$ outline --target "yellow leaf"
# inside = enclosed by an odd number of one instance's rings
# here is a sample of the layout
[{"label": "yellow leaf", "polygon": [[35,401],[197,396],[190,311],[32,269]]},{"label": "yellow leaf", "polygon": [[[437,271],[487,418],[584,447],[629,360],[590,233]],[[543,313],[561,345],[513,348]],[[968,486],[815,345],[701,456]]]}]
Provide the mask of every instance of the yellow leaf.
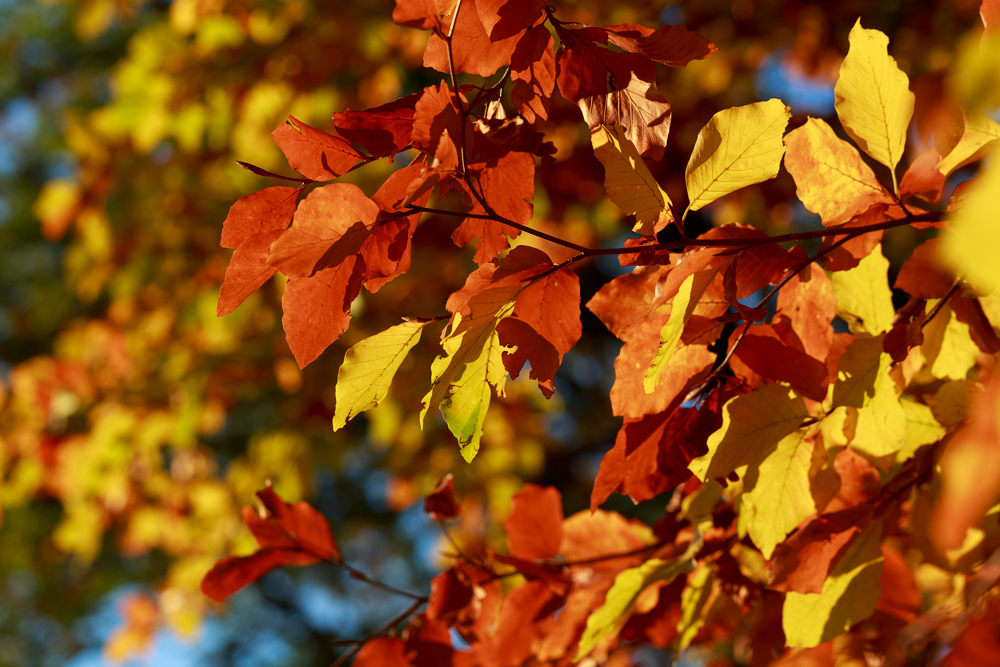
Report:
[{"label": "yellow leaf", "polygon": [[883,256],[880,244],[853,269],[832,273],[831,278],[837,300],[837,314],[847,322],[852,333],[858,336],[876,336],[890,329],[895,315],[891,291],[888,284],[888,273],[889,261]]},{"label": "yellow leaf", "polygon": [[676,561],[666,561],[654,558],[637,567],[627,569],[618,574],[605,597],[604,603],[588,616],[585,630],[579,642],[576,660],[580,660],[590,652],[600,641],[618,630],[621,623],[628,615],[641,592],[657,581],[671,582],[676,576],[689,572],[693,569],[691,558],[692,554],[686,554]]},{"label": "yellow leaf", "polygon": [[924,341],[920,348],[933,376],[940,379],[964,380],[980,353],[978,346],[972,341],[968,325],[959,321],[949,305],[945,305],[933,320],[924,327]]},{"label": "yellow leaf", "polygon": [[831,127],[821,119],[809,118],[805,124],[784,136],[784,142],[787,147],[785,166],[795,181],[799,198],[809,210],[819,215],[826,226],[843,224],[880,201],[891,201],[874,174],[852,145],[836,136]]},{"label": "yellow leaf", "polygon": [[894,381],[887,375],[878,382],[874,397],[865,407],[857,409],[857,417],[851,447],[874,458],[880,458],[895,454],[904,448],[906,443],[907,421],[906,413],[900,402]]},{"label": "yellow leaf", "polygon": [[441,412],[451,431],[458,440],[463,458],[470,462],[478,452],[484,422],[491,398],[491,385],[502,397],[507,372],[502,363],[502,354],[513,352],[515,348],[501,346],[496,329],[500,322],[513,312],[516,298],[523,288],[513,287],[500,287],[485,291],[469,300],[471,312],[467,319],[456,313],[450,332],[443,342],[444,354],[435,359],[431,366],[432,388],[424,397],[420,420],[422,425],[429,409],[440,405]]},{"label": "yellow leaf", "polygon": [[748,533],[766,559],[770,559],[774,549],[794,529],[805,519],[814,513],[816,509],[811,490],[809,473],[812,461],[815,442],[809,429],[800,429],[781,439],[774,451],[761,462],[756,473],[749,472],[744,480],[744,492],[741,497],[741,510]]},{"label": "yellow leaf", "polygon": [[635,215],[636,223],[632,230],[646,236],[651,235],[666,227],[673,219],[670,200],[651,173],[621,125],[602,125],[592,128],[591,135],[595,155],[605,168],[605,185],[609,197],[627,215]]},{"label": "yellow leaf", "polygon": [[689,469],[703,481],[725,477],[743,465],[760,463],[784,437],[794,432],[809,415],[802,398],[785,384],[767,384],[754,392],[737,396],[726,402],[722,427],[708,438],[708,453],[690,462]]},{"label": "yellow leaf", "polygon": [[835,107],[842,124],[850,137],[869,155],[889,168],[893,175],[893,184],[896,188],[895,169],[904,150],[907,130],[913,112],[915,96],[909,89],[908,79],[887,51],[888,37],[878,30],[865,30],[858,19],[851,32],[849,52],[842,64],[835,90]]},{"label": "yellow leaf", "polygon": [[678,623],[677,630],[679,634],[677,642],[677,648],[682,651],[687,648],[696,637],[698,632],[704,624],[704,615],[711,599],[717,577],[714,569],[709,563],[702,563],[696,571],[689,577],[681,596],[681,618]]},{"label": "yellow leaf", "polygon": [[681,285],[672,302],[670,318],[661,330],[659,346],[644,377],[643,384],[646,393],[651,393],[655,390],[664,369],[668,367],[679,342],[685,326],[701,298],[718,273],[719,267],[689,275]]},{"label": "yellow leaf", "polygon": [[937,442],[947,433],[947,429],[936,420],[930,407],[911,400],[903,399],[901,404],[906,416],[906,434],[905,446],[897,452],[896,462],[900,463],[911,458],[920,447]]},{"label": "yellow leaf", "polygon": [[879,584],[883,561],[880,548],[882,528],[882,521],[875,521],[856,537],[825,580],[821,593],[807,593],[788,592],[784,601],[782,622],[787,645],[791,647],[812,647],[841,635],[853,625],[872,616],[881,593]]},{"label": "yellow leaf", "polygon": [[971,116],[962,108],[960,117],[951,118],[939,124],[935,131],[935,141],[937,150],[942,157],[938,165],[938,170],[947,176],[960,167],[988,156],[995,150],[1000,139],[1000,124],[982,115]]},{"label": "yellow leaf", "polygon": [[964,205],[954,214],[951,226],[943,233],[944,241],[942,251],[945,259],[958,274],[963,276],[980,294],[988,294],[1000,290],[1000,264],[996,256],[1000,243],[1000,225],[996,224],[997,202],[1000,198],[1000,163],[994,161],[985,174],[981,176],[966,196]]},{"label": "yellow leaf", "polygon": [[392,378],[408,353],[420,339],[422,330],[429,322],[405,322],[363,340],[350,348],[339,371],[336,388],[336,407],[333,419],[333,431],[338,430],[357,414],[377,406],[387,394]]},{"label": "yellow leaf", "polygon": [[838,380],[834,386],[832,407],[845,406],[860,408],[868,404],[892,362],[891,356],[883,351],[884,335],[873,337],[857,338],[847,348],[838,361]]},{"label": "yellow leaf", "polygon": [[752,184],[775,178],[785,149],[782,136],[791,113],[781,100],[772,99],[767,101],[724,110],[716,114],[700,132],[685,172],[685,179],[689,200],[689,210],[697,210],[722,196]]}]

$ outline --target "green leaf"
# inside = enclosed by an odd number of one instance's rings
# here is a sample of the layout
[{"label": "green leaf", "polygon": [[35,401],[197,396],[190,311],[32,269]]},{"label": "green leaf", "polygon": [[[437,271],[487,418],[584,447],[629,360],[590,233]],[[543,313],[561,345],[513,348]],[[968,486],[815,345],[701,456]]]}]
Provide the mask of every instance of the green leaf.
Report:
[{"label": "green leaf", "polygon": [[855,267],[847,271],[833,272],[831,279],[837,300],[837,314],[847,322],[852,333],[858,336],[876,336],[890,329],[895,315],[888,279],[889,261],[883,256],[880,243]]},{"label": "green leaf", "polygon": [[484,422],[491,398],[491,385],[502,397],[507,372],[502,363],[502,354],[513,352],[516,348],[501,345],[496,329],[500,322],[513,312],[517,296],[524,287],[499,287],[482,292],[469,300],[470,315],[467,319],[456,313],[449,333],[443,342],[444,353],[431,364],[432,388],[424,397],[420,418],[422,426],[428,410],[439,405],[442,414],[451,431],[458,440],[463,458],[470,463],[478,452]]},{"label": "green leaf", "polygon": [[632,230],[646,236],[651,235],[666,227],[673,219],[670,200],[651,173],[621,125],[602,125],[595,126],[591,131],[594,154],[605,168],[605,185],[609,198],[627,215],[635,215],[636,223]]},{"label": "green leaf", "polygon": [[760,463],[782,439],[796,430],[809,415],[803,399],[785,384],[776,383],[762,386],[758,391],[737,396],[727,402],[724,408],[723,423],[721,428],[708,438],[708,453],[690,462],[689,469],[702,481],[725,477],[741,466]]},{"label": "green leaf", "polygon": [[618,574],[612,586],[607,593],[603,604],[588,616],[585,630],[580,640],[575,660],[580,660],[590,652],[601,640],[615,632],[626,617],[641,592],[650,585],[658,581],[670,582],[677,576],[693,570],[692,553],[686,553],[678,561],[666,561],[659,559],[651,559],[637,567],[627,569]]},{"label": "green leaf", "polygon": [[744,521],[751,538],[766,559],[770,559],[775,547],[784,540],[788,533],[816,511],[810,485],[810,473],[815,445],[814,430],[800,429],[785,437],[779,442],[776,449],[761,462],[756,473],[748,473],[744,481],[744,491],[741,497],[741,514],[745,514]]},{"label": "green leaf", "polygon": [[846,406],[861,408],[868,404],[875,394],[878,384],[885,375],[892,363],[891,356],[883,350],[884,335],[873,337],[856,338],[847,348],[839,360],[837,369],[838,379],[834,386],[832,407]]},{"label": "green leaf", "polygon": [[658,348],[644,377],[643,384],[646,393],[652,393],[656,388],[663,370],[668,367],[683,333],[684,328],[705,292],[716,276],[720,267],[711,270],[703,271],[690,275],[684,280],[672,302],[670,318],[661,330]]},{"label": "green leaf", "polygon": [[791,647],[812,647],[841,635],[853,625],[871,616],[881,595],[880,580],[883,561],[880,548],[882,528],[882,521],[874,521],[854,539],[825,581],[821,592],[808,594],[788,592],[784,601],[782,622],[787,645]]},{"label": "green leaf", "polygon": [[339,430],[351,419],[362,412],[377,406],[387,393],[392,379],[407,354],[419,341],[422,330],[429,322],[405,322],[362,340],[350,348],[338,373],[336,389],[336,407],[333,419],[333,431]]},{"label": "green leaf", "polygon": [[978,179],[966,196],[964,204],[954,215],[951,226],[942,234],[944,241],[942,250],[944,257],[955,271],[966,279],[980,294],[989,294],[1000,290],[1000,263],[997,259],[997,250],[1000,246],[1000,225],[996,224],[997,202],[1000,198],[1000,162],[994,161],[983,176]]},{"label": "green leaf", "polygon": [[735,190],[776,177],[785,149],[782,136],[791,113],[781,100],[772,99],[767,101],[724,110],[716,114],[700,132],[685,172],[685,179],[689,200],[689,210],[696,210]]},{"label": "green leaf", "polygon": [[869,155],[892,171],[894,187],[896,183],[894,170],[905,148],[906,134],[913,111],[915,96],[909,89],[908,79],[888,53],[888,37],[879,31],[863,29],[859,19],[851,31],[849,53],[842,63],[835,91],[835,107],[842,124],[850,137]]}]

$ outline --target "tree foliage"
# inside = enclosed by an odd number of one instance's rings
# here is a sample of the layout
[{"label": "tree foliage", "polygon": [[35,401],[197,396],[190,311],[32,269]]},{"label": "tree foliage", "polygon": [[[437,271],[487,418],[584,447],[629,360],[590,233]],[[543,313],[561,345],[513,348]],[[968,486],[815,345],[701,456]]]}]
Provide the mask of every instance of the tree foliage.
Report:
[{"label": "tree foliage", "polygon": [[[1000,339],[992,200],[1000,191],[995,111],[998,39],[994,4],[982,3],[983,38],[956,59],[963,67],[933,93],[916,87],[892,55],[887,34],[854,20],[833,85],[833,114],[826,119],[796,113],[779,97],[723,108],[689,130],[686,156],[669,143],[677,99],[661,82],[663,68],[684,68],[725,54],[725,47],[681,25],[591,24],[536,2],[395,0],[393,33],[429,71],[420,90],[358,110],[336,107],[331,122],[307,124],[285,99],[272,140],[286,160],[241,161],[243,184],[268,183],[233,203],[221,229],[221,246],[234,249],[227,268],[216,262],[189,288],[191,329],[164,301],[164,286],[138,296],[120,276],[108,326],[92,323],[64,338],[72,353],[25,362],[11,374],[8,474],[17,500],[50,493],[65,509],[53,540],[86,564],[97,556],[105,529],[120,524],[123,550],[163,550],[176,560],[162,590],[175,592],[189,627],[215,602],[282,566],[324,563],[409,605],[346,644],[336,661],[365,665],[631,664],[637,647],[651,646],[754,665],[875,659],[890,664],[925,661],[949,649],[948,662],[963,665],[996,633],[993,561],[998,550],[1000,380],[994,372]],[[297,447],[295,423],[262,438],[229,464],[223,483],[199,437],[218,434],[269,363],[281,391],[298,392],[310,368],[323,364],[315,406],[292,417],[319,414],[343,432],[402,459],[393,503],[403,508],[426,493],[424,508],[447,538],[443,570],[425,588],[388,582],[340,545],[340,526],[303,500],[308,455],[273,453]],[[594,477],[587,504],[552,485],[504,484],[505,456],[528,458],[549,414],[575,399],[559,368],[584,346],[587,317],[596,318],[618,342],[613,375],[598,409],[621,419]],[[49,183],[38,202],[44,230],[55,239],[74,223],[83,238],[103,209],[68,184]],[[751,223],[748,202],[788,208],[795,197],[814,218],[804,231]],[[153,631],[157,612],[144,597],[110,650],[127,654]],[[106,252],[87,261],[91,299],[134,264]],[[143,369],[156,370],[170,389],[165,406],[129,400],[128,386]],[[641,521],[615,497],[665,508]],[[327,349],[340,340],[348,346],[334,384]],[[86,427],[54,429],[83,403],[88,403]],[[582,204],[606,215],[574,226],[572,207]],[[134,144],[159,123],[141,114],[132,129]],[[262,346],[254,333],[274,329],[279,308],[283,335]],[[224,356],[249,345],[253,361],[242,365]],[[745,221],[726,220],[730,201],[743,202]],[[610,258],[622,269],[599,274],[592,265]],[[168,476],[156,460],[166,450],[175,458]],[[145,251],[151,257],[172,242],[166,234]],[[213,115],[202,105],[203,121],[207,140]],[[258,507],[236,509],[255,490]],[[173,128],[182,144],[191,119]],[[227,39],[223,25],[203,40]]]}]

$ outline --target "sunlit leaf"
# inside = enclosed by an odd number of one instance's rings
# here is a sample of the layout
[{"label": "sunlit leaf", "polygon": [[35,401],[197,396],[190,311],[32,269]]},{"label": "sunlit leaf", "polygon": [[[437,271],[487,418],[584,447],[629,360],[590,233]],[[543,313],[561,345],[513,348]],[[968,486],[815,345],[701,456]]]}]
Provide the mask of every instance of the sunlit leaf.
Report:
[{"label": "sunlit leaf", "polygon": [[636,222],[632,230],[644,235],[652,235],[674,220],[670,200],[652,175],[621,125],[600,125],[592,129],[591,136],[595,155],[605,167],[605,185],[609,197],[627,215],[635,215]]},{"label": "sunlit leaf", "polygon": [[862,259],[856,267],[847,271],[839,271],[832,274],[831,278],[837,299],[837,314],[846,321],[855,335],[875,336],[891,329],[895,312],[892,302],[892,295],[888,283],[889,261],[882,255],[881,246],[877,246],[870,254]]}]

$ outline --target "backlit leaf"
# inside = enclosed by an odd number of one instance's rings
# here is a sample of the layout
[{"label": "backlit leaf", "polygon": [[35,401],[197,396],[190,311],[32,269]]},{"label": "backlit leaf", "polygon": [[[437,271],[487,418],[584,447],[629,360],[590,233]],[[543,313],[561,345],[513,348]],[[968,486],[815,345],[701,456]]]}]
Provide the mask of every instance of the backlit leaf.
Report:
[{"label": "backlit leaf", "polygon": [[865,211],[878,201],[891,202],[870,168],[863,162],[859,153],[852,145],[838,138],[828,124],[821,119],[809,118],[806,123],[783,137],[786,145],[785,166],[796,182],[796,193],[807,209],[820,215],[825,226],[839,225]]},{"label": "backlit leaf", "polygon": [[880,383],[884,380],[892,361],[890,355],[883,351],[883,336],[859,338],[853,340],[839,359],[837,369],[838,379],[834,386],[833,407],[846,406],[859,408],[869,404]]},{"label": "backlit leaf", "polygon": [[725,404],[722,428],[711,436],[708,441],[709,452],[691,462],[689,467],[696,476],[703,481],[725,477],[742,465],[759,464],[783,438],[794,432],[809,415],[802,398],[785,385],[776,383],[764,385],[757,391],[737,396]]},{"label": "backlit leaf", "polygon": [[907,131],[913,111],[915,96],[909,89],[909,80],[888,53],[888,38],[881,31],[864,29],[859,19],[851,31],[849,51],[841,66],[839,78],[835,87],[836,111],[848,135],[868,154],[893,172],[893,183],[895,187],[895,169],[904,151]]},{"label": "backlit leaf", "polygon": [[635,215],[636,222],[632,230],[643,235],[652,235],[674,220],[672,212],[670,199],[656,181],[621,125],[602,125],[592,128],[591,135],[595,155],[603,164],[605,171],[605,185],[609,197],[627,215]]},{"label": "backlit leaf", "polygon": [[895,314],[888,282],[889,261],[882,255],[881,246],[877,246],[870,254],[862,259],[854,269],[832,273],[831,279],[837,299],[837,314],[846,321],[855,335],[876,336],[891,329]]},{"label": "backlit leaf", "polygon": [[646,393],[651,393],[655,390],[662,372],[669,366],[686,324],[702,296],[717,274],[718,269],[692,274],[685,279],[673,300],[670,318],[661,330],[659,344],[653,359],[644,377],[643,384]]},{"label": "backlit leaf", "polygon": [[562,536],[563,515],[561,494],[553,487],[542,487],[532,484],[526,484],[523,489],[513,496],[511,514],[504,523],[511,554],[518,558],[527,560],[552,559],[558,554]]},{"label": "backlit leaf", "polygon": [[935,129],[936,148],[942,157],[937,167],[939,172],[946,176],[963,166],[992,154],[1000,143],[1000,124],[982,115],[971,115],[961,108],[941,122]]},{"label": "backlit leaf", "polygon": [[697,210],[727,194],[752,184],[776,177],[785,149],[781,139],[791,113],[781,100],[773,99],[767,101],[728,109],[716,113],[706,126],[700,131],[685,172],[685,179],[689,200],[689,210]]},{"label": "backlit leaf", "polygon": [[628,87],[611,91],[604,95],[580,99],[579,104],[585,121],[593,129],[601,125],[620,125],[639,153],[657,161],[662,158],[670,128],[671,113],[669,104],[654,84],[639,79],[633,74]]},{"label": "backlit leaf", "polygon": [[776,545],[783,541],[788,533],[817,510],[810,487],[810,468],[812,464],[815,441],[809,429],[800,429],[785,437],[778,443],[776,449],[761,462],[756,473],[749,474],[745,480],[740,511],[750,536],[765,558],[769,560]]},{"label": "backlit leaf", "polygon": [[362,340],[348,350],[338,374],[336,389],[336,408],[333,420],[333,430],[338,430],[357,414],[376,406],[386,395],[393,377],[409,351],[419,341],[423,328],[430,322],[405,322]]},{"label": "backlit leaf", "polygon": [[879,584],[883,559],[880,548],[882,521],[875,521],[851,542],[850,546],[830,572],[820,593],[807,593],[787,592],[784,604],[782,623],[788,647],[812,647],[841,635],[853,625],[868,618],[874,611],[881,592]]},{"label": "backlit leaf", "polygon": [[290,116],[287,120],[272,132],[272,137],[287,158],[290,166],[307,178],[316,181],[323,181],[335,178],[345,173],[355,165],[361,156],[345,138],[334,136],[309,126]]},{"label": "backlit leaf", "polygon": [[951,226],[944,232],[943,256],[958,275],[962,276],[983,295],[1000,290],[1000,264],[997,260],[996,250],[1000,245],[1000,227],[995,222],[996,207],[1000,194],[1000,163],[994,162],[983,176],[978,179],[966,196],[964,204],[953,216]]},{"label": "backlit leaf", "polygon": [[907,421],[906,413],[901,404],[892,378],[887,376],[878,383],[873,398],[862,408],[857,409],[856,421],[851,447],[856,450],[876,459],[895,454],[906,445]]}]

